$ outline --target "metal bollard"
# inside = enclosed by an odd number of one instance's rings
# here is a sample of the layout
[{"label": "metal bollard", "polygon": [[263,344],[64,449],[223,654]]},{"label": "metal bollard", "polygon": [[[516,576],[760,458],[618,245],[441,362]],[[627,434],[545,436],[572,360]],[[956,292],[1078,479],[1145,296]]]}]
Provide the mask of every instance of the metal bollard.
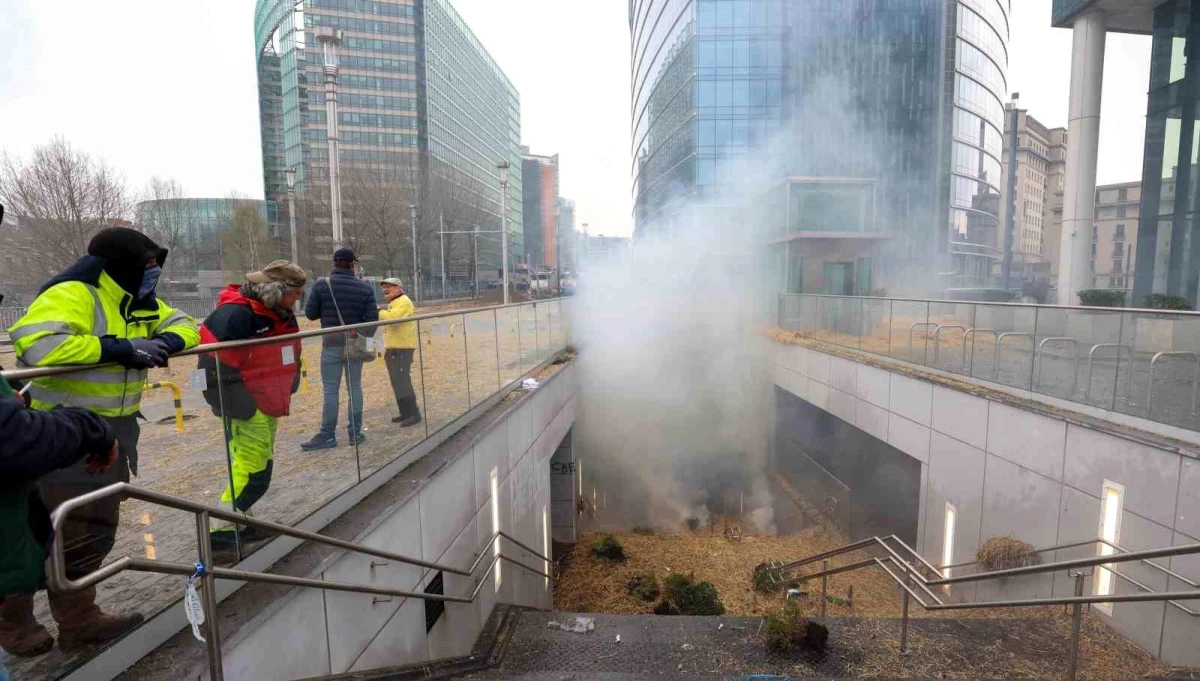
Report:
[{"label": "metal bollard", "polygon": [[906,589],[903,593],[903,604],[900,645],[900,652],[905,655],[908,651],[908,644],[907,646],[908,636],[909,610],[910,598]]},{"label": "metal bollard", "polygon": [[221,654],[215,578],[211,572],[213,566],[211,538],[209,530],[209,516],[207,512],[201,512],[196,515],[196,527],[200,561],[208,571],[200,579],[200,593],[205,613],[205,620],[204,624],[209,671],[210,681],[223,681],[223,666]]},{"label": "metal bollard", "polygon": [[[1072,621],[1072,629],[1069,652],[1067,675],[1068,681],[1076,681],[1077,665],[1081,627],[1082,603],[1077,602],[1073,604]],[[1073,573],[1075,584],[1074,592],[1076,597],[1082,597],[1084,588],[1084,574],[1080,572]]]},{"label": "metal bollard", "polygon": [[[828,574],[822,576],[821,612],[821,617],[826,618],[827,594],[827,590]],[[822,570],[823,572],[828,570],[828,559],[822,560]]]}]

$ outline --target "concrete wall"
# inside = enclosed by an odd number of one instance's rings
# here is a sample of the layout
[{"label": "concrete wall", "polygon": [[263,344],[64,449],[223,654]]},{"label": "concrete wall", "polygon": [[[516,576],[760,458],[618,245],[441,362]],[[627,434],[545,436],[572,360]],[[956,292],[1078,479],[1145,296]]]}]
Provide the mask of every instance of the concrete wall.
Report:
[{"label": "concrete wall", "polygon": [[[1195,451],[1148,445],[1121,435],[1122,427],[1100,429],[1079,424],[1087,420],[1029,410],[952,387],[935,376],[907,374],[804,346],[776,344],[775,385],[885,441],[921,463],[921,508],[917,550],[936,566],[941,564],[947,502],[957,508],[952,563],[971,561],[982,542],[997,536],[1013,536],[1040,548],[1096,538],[1099,530],[1102,486],[1107,479],[1125,486],[1119,543],[1129,551],[1200,541],[1200,462]],[[1116,603],[1111,617],[1098,609],[1093,610],[1119,632],[1171,664],[1200,665],[1200,621],[1165,603]],[[965,600],[992,600],[1005,597],[1068,595],[1074,585],[1064,572],[1025,579],[958,587],[952,597]],[[1119,570],[1157,590],[1182,589],[1186,586],[1145,566],[1126,562]],[[1192,581],[1200,580],[1200,555],[1159,561]],[[1046,560],[1095,555],[1095,548],[1087,547],[1046,556]],[[1135,592],[1137,588],[1117,579],[1117,593]],[[1094,593],[1090,576],[1084,593]],[[1190,601],[1193,610],[1200,609],[1200,601]]]},{"label": "concrete wall", "polygon": [[573,429],[555,451],[551,459],[550,483],[551,487],[551,519],[552,539],[556,542],[573,544],[578,540],[577,515],[577,501],[579,493],[577,469],[575,457]]},{"label": "concrete wall", "polygon": [[[479,579],[487,581],[475,603],[449,603],[435,625],[426,632],[425,601],[299,588],[241,629],[239,635],[223,644],[225,677],[232,679],[290,679],[417,663],[466,655],[498,601],[545,609],[553,607],[551,588],[544,578],[502,562],[500,589],[494,587],[494,573],[480,570],[474,579],[444,574],[445,594],[469,596]],[[400,501],[356,538],[365,545],[464,569],[470,566],[480,551],[490,551],[488,542],[493,533],[491,474],[497,471],[499,528],[527,545],[549,553],[550,460],[575,421],[577,386],[575,366],[570,363],[476,438],[467,451],[426,480],[417,492]],[[407,590],[425,589],[437,573],[401,563],[381,565],[381,559],[347,552],[325,562],[315,576],[325,580],[378,585]],[[525,551],[503,540],[503,555],[549,571]]]}]

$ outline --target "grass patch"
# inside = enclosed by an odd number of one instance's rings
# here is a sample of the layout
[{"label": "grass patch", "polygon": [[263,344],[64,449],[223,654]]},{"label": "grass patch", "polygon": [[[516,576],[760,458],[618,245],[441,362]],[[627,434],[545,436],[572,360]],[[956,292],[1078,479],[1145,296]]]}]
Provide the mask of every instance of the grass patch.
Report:
[{"label": "grass patch", "polygon": [[982,567],[989,571],[1036,565],[1042,562],[1040,554],[1034,552],[1034,548],[1031,544],[1009,537],[996,537],[985,541],[976,556]]}]

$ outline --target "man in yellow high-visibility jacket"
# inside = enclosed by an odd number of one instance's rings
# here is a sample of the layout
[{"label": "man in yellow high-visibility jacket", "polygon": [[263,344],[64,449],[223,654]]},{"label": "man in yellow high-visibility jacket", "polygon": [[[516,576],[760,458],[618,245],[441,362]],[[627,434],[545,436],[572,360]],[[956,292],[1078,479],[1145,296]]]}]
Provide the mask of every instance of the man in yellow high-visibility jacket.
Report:
[{"label": "man in yellow high-visibility jacket", "polygon": [[[422,420],[411,377],[412,362],[418,345],[418,330],[416,321],[384,326],[385,362],[400,415],[392,420],[405,428],[419,424]],[[413,316],[416,310],[410,298],[406,295],[401,281],[396,278],[388,278],[381,281],[381,287],[389,303],[388,307],[380,309],[379,320],[400,319]]]},{"label": "man in yellow high-visibility jacket", "polygon": [[[25,315],[9,331],[19,366],[25,368],[116,363],[112,366],[34,379],[28,389],[33,409],[49,410],[59,406],[82,407],[104,418],[119,440],[119,461],[102,475],[89,475],[80,464],[54,472],[39,480],[40,495],[51,510],[69,499],[137,475],[140,401],[148,369],[165,366],[169,355],[199,343],[199,332],[194,319],[155,298],[155,287],[168,252],[142,233],[125,227],[101,230],[89,244],[87,255],[45,284]],[[68,578],[76,579],[98,568],[115,543],[120,499],[112,497],[77,510],[63,527]],[[102,613],[95,603],[95,587],[68,594],[50,592],[50,609],[59,626],[59,646],[65,649],[112,639],[142,621],[141,613],[113,616]],[[9,612],[7,607],[0,611],[0,620],[32,621],[32,613]]]}]

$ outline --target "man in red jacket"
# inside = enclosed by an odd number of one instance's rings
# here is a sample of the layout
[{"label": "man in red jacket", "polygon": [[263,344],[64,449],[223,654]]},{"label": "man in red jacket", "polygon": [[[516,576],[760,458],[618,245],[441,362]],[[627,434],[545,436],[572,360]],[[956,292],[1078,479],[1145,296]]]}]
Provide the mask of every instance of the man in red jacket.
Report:
[{"label": "man in red jacket", "polygon": [[[209,388],[204,395],[214,414],[224,419],[232,466],[232,485],[224,491],[220,501],[246,514],[269,488],[273,465],[273,451],[279,418],[289,415],[291,396],[299,388],[301,341],[291,341],[228,349],[202,355],[198,366],[206,371]],[[263,270],[246,274],[247,284],[234,284],[220,294],[216,310],[206,318],[201,329],[201,343],[267,338],[295,333],[299,330],[293,311],[307,278],[303,268],[280,259],[269,264]],[[225,549],[235,545],[235,527],[226,525],[212,528],[213,549]],[[241,541],[264,538],[252,527],[241,528]]]}]

